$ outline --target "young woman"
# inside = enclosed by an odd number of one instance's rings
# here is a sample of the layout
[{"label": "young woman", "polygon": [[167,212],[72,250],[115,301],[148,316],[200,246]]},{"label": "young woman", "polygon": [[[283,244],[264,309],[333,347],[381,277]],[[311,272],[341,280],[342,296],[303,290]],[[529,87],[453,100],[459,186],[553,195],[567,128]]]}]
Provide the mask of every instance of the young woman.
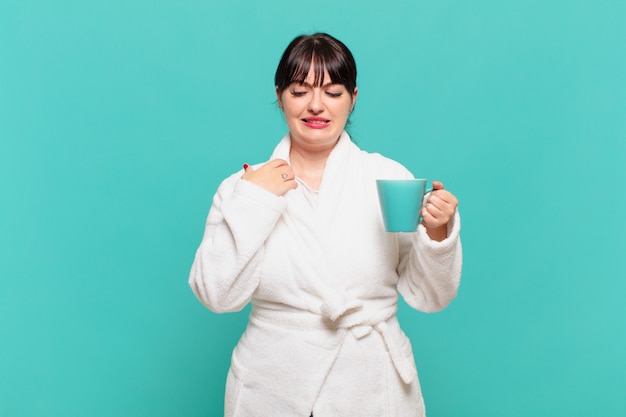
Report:
[{"label": "young woman", "polygon": [[425,416],[424,407],[411,346],[395,316],[399,293],[415,309],[429,312],[443,309],[455,297],[460,280],[462,257],[457,199],[437,181],[422,211],[423,221],[414,233],[385,233],[377,199],[376,178],[413,179],[412,174],[398,162],[358,149],[344,129],[358,96],[355,59],[344,43],[326,34],[319,33],[295,38],[286,49],[275,73],[276,94],[289,130],[266,163],[248,166],[224,180],[217,190],[190,274],[190,285],[199,300],[214,312],[237,311],[252,302],[249,324],[233,352],[226,387],[225,416],[270,416],[335,417],[339,416],[382,417]]}]

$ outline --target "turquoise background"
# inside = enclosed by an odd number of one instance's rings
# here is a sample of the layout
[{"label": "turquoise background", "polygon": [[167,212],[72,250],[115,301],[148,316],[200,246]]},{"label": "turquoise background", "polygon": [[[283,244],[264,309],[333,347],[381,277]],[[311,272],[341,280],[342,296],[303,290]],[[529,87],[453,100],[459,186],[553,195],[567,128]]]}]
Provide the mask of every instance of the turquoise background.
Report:
[{"label": "turquoise background", "polygon": [[187,286],[188,273],[214,192],[221,179],[248,163],[264,162],[286,129],[275,103],[273,73],[281,53],[291,39],[303,32],[327,31],[347,43],[358,61],[360,94],[350,131],[361,148],[383,153],[402,162],[418,176],[439,179],[459,197],[463,219],[464,271],[459,297],[442,313],[422,314],[401,306],[400,321],[413,342],[429,417],[606,416],[626,415],[626,219],[626,3],[622,0],[347,1],[298,2],[113,0],[83,1],[0,0],[0,416],[222,416],[223,388],[231,351],[244,327],[247,312],[218,316],[201,307]]}]

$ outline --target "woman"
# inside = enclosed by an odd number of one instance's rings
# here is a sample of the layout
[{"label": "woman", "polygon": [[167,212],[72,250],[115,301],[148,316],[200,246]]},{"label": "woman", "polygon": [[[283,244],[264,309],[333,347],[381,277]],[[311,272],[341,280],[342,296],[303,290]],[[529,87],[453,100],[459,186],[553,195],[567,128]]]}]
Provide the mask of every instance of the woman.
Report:
[{"label": "woman", "polygon": [[234,350],[226,385],[225,416],[333,416],[424,416],[424,407],[410,343],[395,318],[399,293],[409,305],[421,311],[440,311],[456,296],[461,270],[460,224],[456,198],[436,181],[422,212],[423,222],[415,233],[386,233],[382,223],[375,182],[376,178],[413,178],[412,174],[400,164],[377,154],[364,153],[353,143],[344,128],[358,96],[355,61],[345,45],[329,35],[320,33],[295,38],[284,52],[275,75],[276,95],[289,129],[266,164],[248,166],[221,182],[208,215],[205,233],[191,269],[190,284],[197,297],[213,312],[238,311],[251,302],[252,308],[248,326]]}]

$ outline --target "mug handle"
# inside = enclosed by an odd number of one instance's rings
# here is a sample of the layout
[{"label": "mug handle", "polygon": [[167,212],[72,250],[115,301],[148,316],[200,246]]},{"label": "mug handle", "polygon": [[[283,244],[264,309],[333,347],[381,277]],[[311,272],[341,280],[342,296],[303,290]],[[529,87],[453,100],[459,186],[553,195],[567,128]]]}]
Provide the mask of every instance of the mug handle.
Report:
[{"label": "mug handle", "polygon": [[[426,198],[427,194],[428,194],[435,190],[432,188],[427,190],[426,190],[424,194],[424,199]],[[418,220],[418,224],[421,224],[423,221],[423,217],[422,219],[421,213]],[[421,209],[420,210],[421,212]]]}]

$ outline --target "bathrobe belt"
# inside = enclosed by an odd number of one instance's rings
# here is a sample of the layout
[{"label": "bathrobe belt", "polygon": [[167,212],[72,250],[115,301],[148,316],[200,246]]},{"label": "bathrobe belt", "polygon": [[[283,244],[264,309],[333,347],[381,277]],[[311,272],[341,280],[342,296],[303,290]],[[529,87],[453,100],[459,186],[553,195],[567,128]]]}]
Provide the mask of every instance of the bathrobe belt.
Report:
[{"label": "bathrobe belt", "polygon": [[333,320],[323,315],[304,310],[286,309],[277,309],[262,307],[253,303],[250,321],[258,320],[292,328],[306,330],[320,329],[327,330],[344,330],[343,339],[349,330],[357,340],[369,335],[374,330],[381,335],[396,370],[405,383],[409,384],[416,378],[417,374],[410,343],[400,328],[396,315],[397,305],[388,307],[366,317],[359,311],[354,314],[349,314],[350,308],[346,309],[346,314],[340,316]]}]

